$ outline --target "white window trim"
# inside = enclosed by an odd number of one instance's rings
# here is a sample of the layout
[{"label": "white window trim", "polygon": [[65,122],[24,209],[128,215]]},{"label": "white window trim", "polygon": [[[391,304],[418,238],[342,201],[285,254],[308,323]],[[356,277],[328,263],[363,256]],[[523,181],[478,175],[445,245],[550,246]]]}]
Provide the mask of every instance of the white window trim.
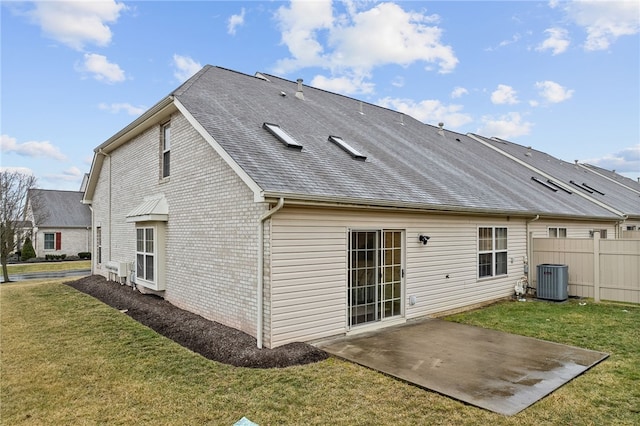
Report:
[{"label": "white window trim", "polygon": [[[56,233],[54,232],[46,232],[44,233],[43,234],[43,247],[45,251],[56,251],[55,246],[56,248]],[[53,235],[53,247],[51,248],[47,248],[47,235]]]},{"label": "white window trim", "polygon": [[[171,122],[167,122],[161,125],[160,149],[161,153],[160,160],[160,174],[161,180],[165,180],[170,178],[171,172]],[[165,154],[169,153],[169,173],[165,176]],[[168,147],[167,146],[167,141],[165,136],[167,128],[169,130]]]},{"label": "white window trim", "polygon": [[[507,226],[493,225],[485,225],[483,226],[478,226],[476,230],[476,247],[477,251],[476,256],[476,275],[478,281],[482,281],[505,277],[507,277],[509,273],[508,261],[507,262],[507,271],[503,274],[496,274],[496,254],[502,253],[506,253],[508,259],[509,241],[509,230]],[[480,250],[480,229],[484,228],[490,228],[492,231],[492,250]],[[480,276],[480,254],[491,254],[491,275]],[[496,229],[506,229],[507,245],[506,249],[497,250],[496,237]]]},{"label": "white window trim", "polygon": [[[165,270],[164,266],[165,260],[165,256],[163,248],[165,243],[165,224],[161,222],[137,222],[134,235],[135,241],[135,259],[134,263],[135,279],[136,284],[153,290],[160,291],[165,290]],[[153,280],[148,280],[138,276],[137,261],[139,254],[151,254],[153,257],[153,265],[154,273]],[[141,229],[153,229],[153,253],[139,252],[137,246],[137,232]],[[146,240],[146,231],[145,233],[145,242]]]},{"label": "white window trim", "polygon": [[[548,231],[547,234],[549,238],[567,238],[567,228],[565,227],[561,227],[555,226],[553,227],[548,227]],[[551,230],[555,230],[556,235],[555,236],[551,236]],[[564,230],[564,236],[560,236],[560,230]]]}]

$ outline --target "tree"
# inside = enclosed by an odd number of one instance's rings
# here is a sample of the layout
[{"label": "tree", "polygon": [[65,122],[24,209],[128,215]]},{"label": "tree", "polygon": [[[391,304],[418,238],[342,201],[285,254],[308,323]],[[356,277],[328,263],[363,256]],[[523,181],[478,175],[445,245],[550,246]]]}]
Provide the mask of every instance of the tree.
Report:
[{"label": "tree", "polygon": [[0,174],[0,261],[2,268],[4,283],[9,281],[7,265],[9,254],[13,252],[16,247],[16,243],[14,236],[18,234],[16,231],[18,226],[22,226],[23,222],[28,193],[29,189],[34,188],[36,184],[36,178],[32,175],[27,175],[19,172],[1,171]]},{"label": "tree", "polygon": [[24,261],[28,260],[37,256],[34,249],[30,238],[26,236],[22,250],[21,256],[21,260]]}]

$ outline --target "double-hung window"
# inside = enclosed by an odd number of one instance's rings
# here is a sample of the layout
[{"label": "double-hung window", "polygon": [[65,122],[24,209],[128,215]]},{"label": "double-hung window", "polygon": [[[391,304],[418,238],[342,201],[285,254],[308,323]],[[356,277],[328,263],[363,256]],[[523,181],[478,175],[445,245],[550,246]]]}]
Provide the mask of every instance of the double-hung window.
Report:
[{"label": "double-hung window", "polygon": [[486,278],[507,274],[507,227],[480,227],[478,230],[478,278]]},{"label": "double-hung window", "polygon": [[156,257],[155,232],[155,228],[151,227],[141,227],[136,229],[136,274],[137,278],[151,283],[155,283],[155,272],[156,266],[155,261]]},{"label": "double-hung window", "polygon": [[161,159],[161,177],[166,178],[170,176],[170,160],[171,138],[171,128],[170,123],[165,123],[161,128],[161,152],[162,150]]},{"label": "double-hung window", "polygon": [[566,228],[556,227],[551,227],[549,228],[548,229],[548,234],[549,238],[566,238],[567,236],[567,230]]},{"label": "double-hung window", "polygon": [[53,233],[44,233],[44,250],[61,250],[61,232],[57,232]]}]

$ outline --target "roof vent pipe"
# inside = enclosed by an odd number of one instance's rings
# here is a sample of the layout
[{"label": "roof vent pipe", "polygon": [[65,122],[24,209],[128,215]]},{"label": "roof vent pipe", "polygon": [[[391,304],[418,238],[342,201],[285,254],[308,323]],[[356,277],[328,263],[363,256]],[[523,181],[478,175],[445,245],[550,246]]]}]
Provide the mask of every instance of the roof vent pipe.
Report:
[{"label": "roof vent pipe", "polygon": [[438,125],[439,128],[438,133],[439,134],[442,136],[444,136],[444,124],[443,122],[439,122]]},{"label": "roof vent pipe", "polygon": [[299,99],[304,100],[303,88],[303,84],[302,86],[303,79],[298,77],[297,82],[298,83],[297,92],[295,93],[295,97]]}]

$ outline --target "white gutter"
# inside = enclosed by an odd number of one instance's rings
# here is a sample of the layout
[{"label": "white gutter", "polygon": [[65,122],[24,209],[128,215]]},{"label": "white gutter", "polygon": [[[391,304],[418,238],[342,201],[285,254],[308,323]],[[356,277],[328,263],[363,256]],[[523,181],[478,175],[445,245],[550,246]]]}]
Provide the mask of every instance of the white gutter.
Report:
[{"label": "white gutter", "polygon": [[259,219],[258,259],[257,278],[257,332],[256,330],[257,347],[262,350],[263,344],[263,324],[264,308],[263,304],[264,282],[264,222],[284,206],[284,198],[281,197],[275,207],[264,213]]},{"label": "white gutter", "polygon": [[532,259],[532,237],[529,230],[529,224],[540,219],[540,215],[536,215],[536,217],[532,219],[526,221],[526,248],[527,258],[526,262],[527,268],[526,275],[528,279],[530,275],[530,262]]},{"label": "white gutter", "polygon": [[97,154],[102,155],[109,159],[109,171],[108,180],[109,184],[108,185],[109,189],[108,202],[109,207],[108,210],[108,221],[107,219],[109,229],[108,240],[109,246],[109,250],[108,252],[109,256],[109,260],[111,260],[112,244],[112,225],[111,221],[112,217],[112,164],[111,155],[104,152],[102,148],[97,149]]},{"label": "white gutter", "polygon": [[472,133],[468,133],[467,136],[503,155],[548,179],[554,180],[555,184],[590,201],[607,210],[619,216],[624,216],[624,213],[600,201],[585,194],[580,191],[576,191],[571,187],[552,175],[548,174],[532,165],[502,150],[483,140]]}]

